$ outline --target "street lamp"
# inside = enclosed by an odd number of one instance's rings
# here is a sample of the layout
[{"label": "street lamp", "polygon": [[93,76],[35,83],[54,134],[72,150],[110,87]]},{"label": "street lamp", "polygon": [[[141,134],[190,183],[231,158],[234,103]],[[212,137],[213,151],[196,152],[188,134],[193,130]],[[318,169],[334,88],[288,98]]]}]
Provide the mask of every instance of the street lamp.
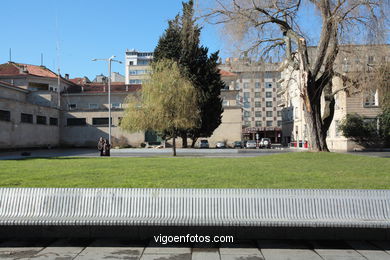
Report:
[{"label": "street lamp", "polygon": [[108,63],[108,102],[109,118],[108,116],[109,122],[109,143],[111,146],[111,65],[112,61],[122,64],[122,62],[114,59],[117,56],[111,56],[110,58],[106,59],[94,59],[91,61],[97,61],[101,60],[109,62]]}]

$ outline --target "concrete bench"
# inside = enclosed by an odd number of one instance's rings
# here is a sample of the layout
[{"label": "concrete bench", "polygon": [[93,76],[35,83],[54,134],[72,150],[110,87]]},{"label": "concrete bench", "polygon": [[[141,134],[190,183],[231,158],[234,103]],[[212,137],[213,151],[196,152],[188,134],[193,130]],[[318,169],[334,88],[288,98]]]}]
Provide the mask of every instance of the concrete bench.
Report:
[{"label": "concrete bench", "polygon": [[250,228],[280,228],[321,229],[337,228],[341,229],[368,230],[384,230],[385,237],[389,235],[390,221],[390,190],[324,190],[264,189],[141,189],[87,188],[0,188],[0,226],[4,227],[82,227],[137,227],[138,232],[140,227],[148,228],[159,227],[224,227],[231,230],[254,230]]}]

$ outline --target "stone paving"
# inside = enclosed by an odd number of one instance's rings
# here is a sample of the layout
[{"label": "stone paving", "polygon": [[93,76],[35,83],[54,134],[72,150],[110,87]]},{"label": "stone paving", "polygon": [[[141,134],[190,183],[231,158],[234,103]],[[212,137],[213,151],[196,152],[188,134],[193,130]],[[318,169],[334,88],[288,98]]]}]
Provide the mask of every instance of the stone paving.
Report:
[{"label": "stone paving", "polygon": [[51,241],[4,241],[0,243],[0,259],[47,259],[66,260],[74,259],[78,260],[113,259],[146,260],[256,260],[303,260],[307,259],[320,260],[361,260],[380,260],[390,259],[390,241],[309,241],[275,240],[243,241],[232,244],[221,244],[175,245],[163,247],[147,241],[135,242],[108,240],[66,240],[62,239]]}]

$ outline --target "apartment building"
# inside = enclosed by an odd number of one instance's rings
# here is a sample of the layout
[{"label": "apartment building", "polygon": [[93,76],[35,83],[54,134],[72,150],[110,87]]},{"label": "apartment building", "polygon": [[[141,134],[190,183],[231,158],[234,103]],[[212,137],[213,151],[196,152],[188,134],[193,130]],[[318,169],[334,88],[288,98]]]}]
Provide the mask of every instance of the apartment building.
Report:
[{"label": "apartment building", "polygon": [[278,70],[279,64],[277,63],[253,62],[248,59],[228,58],[225,63],[220,65],[220,69],[236,74],[236,79],[230,83],[230,89],[234,89],[238,91],[237,99],[242,106],[242,138],[245,140],[254,140],[257,133],[259,138],[266,137],[270,138],[273,143],[279,143],[281,139],[281,108],[277,106],[279,98],[277,91],[279,88],[280,71]]},{"label": "apartment building", "polygon": [[[330,150],[349,151],[363,148],[352,141],[344,137],[338,128],[342,120],[344,120],[347,114],[358,114],[362,116],[367,120],[373,120],[377,121],[377,116],[381,113],[380,102],[380,97],[381,93],[378,90],[368,89],[362,86],[338,92],[335,96],[335,111],[332,123],[327,134],[327,143]],[[284,63],[280,68],[282,74],[281,87],[277,93],[282,97],[279,105],[282,109],[282,132],[283,138],[282,143],[293,147],[308,148],[308,144],[307,127],[304,116],[304,107],[297,82],[298,77],[297,73]],[[390,62],[390,45],[342,45],[340,49],[335,66],[337,72],[352,77],[358,73],[368,73],[383,62]],[[332,79],[335,91],[344,87],[342,80],[338,76]],[[311,60],[316,50],[315,46],[308,49]]]},{"label": "apartment building", "polygon": [[141,84],[146,77],[149,72],[150,68],[150,64],[153,59],[153,52],[139,52],[134,49],[126,50],[125,55],[125,84]]}]

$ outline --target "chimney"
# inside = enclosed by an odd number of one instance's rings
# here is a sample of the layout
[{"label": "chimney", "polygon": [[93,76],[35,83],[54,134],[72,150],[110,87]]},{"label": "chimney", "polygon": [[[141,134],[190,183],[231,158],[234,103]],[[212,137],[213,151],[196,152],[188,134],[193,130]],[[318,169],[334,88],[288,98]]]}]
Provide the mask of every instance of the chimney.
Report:
[{"label": "chimney", "polygon": [[68,80],[69,80],[69,74],[65,74],[65,79]]}]

